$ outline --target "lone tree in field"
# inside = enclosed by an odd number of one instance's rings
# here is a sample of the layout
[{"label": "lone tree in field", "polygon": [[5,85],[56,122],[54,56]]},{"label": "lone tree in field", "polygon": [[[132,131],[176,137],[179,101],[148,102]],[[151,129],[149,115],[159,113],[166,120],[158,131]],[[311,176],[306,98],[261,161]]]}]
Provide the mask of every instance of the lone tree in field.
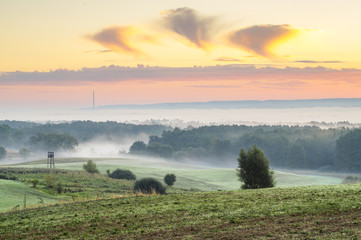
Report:
[{"label": "lone tree in field", "polygon": [[176,178],[175,174],[167,174],[166,176],[165,174],[164,181],[167,185],[171,187],[172,186],[173,186],[176,180]]},{"label": "lone tree in field", "polygon": [[110,178],[117,179],[134,180],[136,180],[136,177],[134,173],[129,170],[119,169],[114,170],[111,174],[110,172],[109,176]]},{"label": "lone tree in field", "polygon": [[96,165],[92,160],[88,160],[88,162],[87,163],[83,165],[83,168],[86,172],[94,174],[92,173],[99,173],[99,171],[96,166]]},{"label": "lone tree in field", "polygon": [[246,189],[269,188],[274,186],[273,172],[269,168],[269,160],[265,156],[262,150],[258,148],[255,144],[253,148],[249,148],[247,154],[242,148],[238,160],[238,164],[239,166],[237,170],[237,174],[239,178],[243,183],[242,188]]}]

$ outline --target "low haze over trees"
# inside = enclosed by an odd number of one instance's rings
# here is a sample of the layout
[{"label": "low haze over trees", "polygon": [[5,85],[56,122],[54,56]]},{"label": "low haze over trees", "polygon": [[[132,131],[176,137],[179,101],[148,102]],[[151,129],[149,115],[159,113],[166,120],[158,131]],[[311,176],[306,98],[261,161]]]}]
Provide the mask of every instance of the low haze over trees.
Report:
[{"label": "low haze over trees", "polygon": [[19,151],[20,156],[24,159],[28,158],[30,155],[30,151],[26,148],[21,148]]},{"label": "low haze over trees", "polygon": [[44,133],[38,133],[37,135],[33,136],[29,139],[29,144],[31,148],[36,149],[48,151],[50,150],[52,151],[61,150],[65,151],[74,150],[77,145],[78,147],[78,142],[76,138],[72,136],[66,134]]},{"label": "low haze over trees", "polygon": [[[129,149],[130,153],[170,159],[174,161],[186,161],[190,160],[213,165],[235,167],[235,160],[240,149],[247,149],[255,144],[262,149],[270,161],[271,166],[277,168],[321,169],[345,171],[352,171],[361,170],[358,166],[357,150],[361,144],[356,136],[358,130],[344,127],[324,129],[314,126],[270,126],[266,125],[256,126],[234,125],[207,126],[195,128],[182,129],[159,125],[140,125],[111,122],[78,121],[55,124],[51,123],[44,124],[16,121],[0,121],[0,145],[9,150],[27,149],[32,152],[41,151],[68,151],[76,148],[80,144],[99,138],[104,139],[109,142],[120,144],[124,143],[130,139],[144,139],[149,135],[149,142],[144,142],[139,140],[134,142]],[[26,157],[26,152],[20,153],[22,158]]]},{"label": "low haze over trees", "polygon": [[0,160],[4,159],[6,157],[7,153],[6,149],[2,146],[0,146]]},{"label": "low haze over trees", "polygon": [[165,130],[171,129],[171,127],[159,125],[129,124],[110,121],[105,122],[77,121],[61,123],[49,123],[43,124],[30,122],[16,121],[0,120],[0,146],[11,149],[20,149],[24,148],[32,151],[57,151],[61,150],[66,151],[73,149],[79,144],[99,138],[105,139],[110,142],[114,142],[121,143],[130,139],[134,139],[140,136],[159,135]]},{"label": "low haze over trees", "polygon": [[269,159],[272,167],[285,168],[318,169],[326,166],[330,169],[335,169],[336,146],[336,142],[339,137],[351,131],[345,128],[333,129],[322,129],[318,127],[278,126],[254,126],[234,125],[228,126],[222,125],[220,126],[208,126],[184,130],[176,128],[174,130],[164,131],[161,136],[150,136],[149,141],[147,145],[145,154],[152,156],[176,160],[195,160],[221,166],[234,166],[234,159],[236,158],[240,148],[247,149],[255,144],[262,149]]}]

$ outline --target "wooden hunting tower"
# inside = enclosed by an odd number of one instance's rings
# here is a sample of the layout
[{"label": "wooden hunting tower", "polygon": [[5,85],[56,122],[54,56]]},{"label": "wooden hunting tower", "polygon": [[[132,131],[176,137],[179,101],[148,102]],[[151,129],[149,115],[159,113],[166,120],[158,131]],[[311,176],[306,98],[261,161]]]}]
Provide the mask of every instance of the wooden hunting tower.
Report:
[{"label": "wooden hunting tower", "polygon": [[55,168],[54,156],[54,152],[48,152],[47,167],[50,168]]}]

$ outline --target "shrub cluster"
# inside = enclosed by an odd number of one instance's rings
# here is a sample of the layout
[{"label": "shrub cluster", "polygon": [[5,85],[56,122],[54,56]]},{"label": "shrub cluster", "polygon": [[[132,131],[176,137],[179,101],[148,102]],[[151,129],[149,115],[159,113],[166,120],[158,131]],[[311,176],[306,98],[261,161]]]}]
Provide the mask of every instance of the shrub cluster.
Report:
[{"label": "shrub cluster", "polygon": [[113,178],[114,179],[119,179],[132,180],[136,180],[136,177],[134,173],[133,173],[129,170],[119,169],[114,170],[111,174],[110,172],[109,177]]},{"label": "shrub cluster", "polygon": [[176,181],[176,177],[175,174],[167,174],[164,178],[164,182],[169,186],[173,186],[175,181]]},{"label": "shrub cluster", "polygon": [[91,160],[90,160],[85,164],[83,165],[83,169],[87,172],[92,174],[97,173],[99,173],[99,169],[98,171],[96,164]]},{"label": "shrub cluster", "polygon": [[134,187],[134,189],[135,193],[139,193],[138,192],[146,194],[150,194],[154,193],[159,194],[165,194],[166,192],[166,190],[162,184],[157,180],[153,178],[145,178],[135,182]]},{"label": "shrub cluster", "polygon": [[0,179],[9,180],[13,180],[13,181],[17,180],[17,177],[15,176],[10,175],[0,174]]}]

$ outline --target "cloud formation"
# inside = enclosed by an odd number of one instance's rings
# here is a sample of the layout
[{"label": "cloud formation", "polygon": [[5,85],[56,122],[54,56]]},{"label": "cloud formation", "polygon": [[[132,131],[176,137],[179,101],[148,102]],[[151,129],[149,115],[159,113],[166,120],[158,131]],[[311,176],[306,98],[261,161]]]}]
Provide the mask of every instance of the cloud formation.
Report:
[{"label": "cloud formation", "polygon": [[241,62],[242,60],[236,58],[226,57],[220,57],[215,59],[214,60],[214,61],[218,61],[229,62]]},{"label": "cloud formation", "polygon": [[[172,68],[170,67],[146,66],[130,67],[114,66],[94,68],[84,68],[78,71],[61,69],[47,72],[20,72],[20,71],[4,73],[0,76],[0,86],[30,85],[53,86],[77,86],[92,83],[119,82],[131,81],[156,82],[189,81],[193,83],[196,81],[214,81],[219,82],[221,86],[223,81],[250,81],[254,82],[255,79],[261,79],[268,82],[283,82],[288,84],[292,81],[304,81],[311,82],[315,80],[320,81],[327,81],[344,82],[360,84],[361,73],[361,69],[344,69],[340,70],[328,68],[320,67],[291,68],[291,67],[282,68],[242,64],[232,64],[230,65],[216,66]],[[201,84],[191,84],[195,86]]]},{"label": "cloud formation", "polygon": [[97,51],[102,53],[109,52],[123,53],[127,54],[136,55],[145,55],[142,51],[133,46],[134,42],[139,42],[139,39],[148,41],[152,41],[150,36],[141,33],[140,30],[133,26],[125,26],[121,27],[117,26],[115,27],[109,27],[102,30],[92,35],[87,36],[89,39],[94,41],[106,48],[108,48],[107,50]]},{"label": "cloud formation", "polygon": [[297,60],[299,61],[295,61],[293,62],[300,63],[317,63],[315,64],[324,63],[344,63],[341,61],[321,61],[305,60]]},{"label": "cloud formation", "polygon": [[218,89],[225,88],[240,88],[243,86],[239,85],[192,85],[187,87],[194,88],[214,88]]},{"label": "cloud formation", "polygon": [[168,29],[185,38],[189,42],[199,48],[206,49],[210,46],[211,38],[211,32],[214,26],[216,18],[214,17],[205,17],[198,14],[195,10],[185,7],[184,8],[180,8],[163,11],[161,14],[165,23],[165,25]]},{"label": "cloud formation", "polygon": [[272,52],[272,48],[276,45],[282,42],[287,40],[295,35],[299,32],[298,30],[293,28],[289,25],[256,25],[249,27],[245,28],[232,32],[228,37],[229,42],[233,45],[251,53],[268,58],[273,58],[277,56]]}]

